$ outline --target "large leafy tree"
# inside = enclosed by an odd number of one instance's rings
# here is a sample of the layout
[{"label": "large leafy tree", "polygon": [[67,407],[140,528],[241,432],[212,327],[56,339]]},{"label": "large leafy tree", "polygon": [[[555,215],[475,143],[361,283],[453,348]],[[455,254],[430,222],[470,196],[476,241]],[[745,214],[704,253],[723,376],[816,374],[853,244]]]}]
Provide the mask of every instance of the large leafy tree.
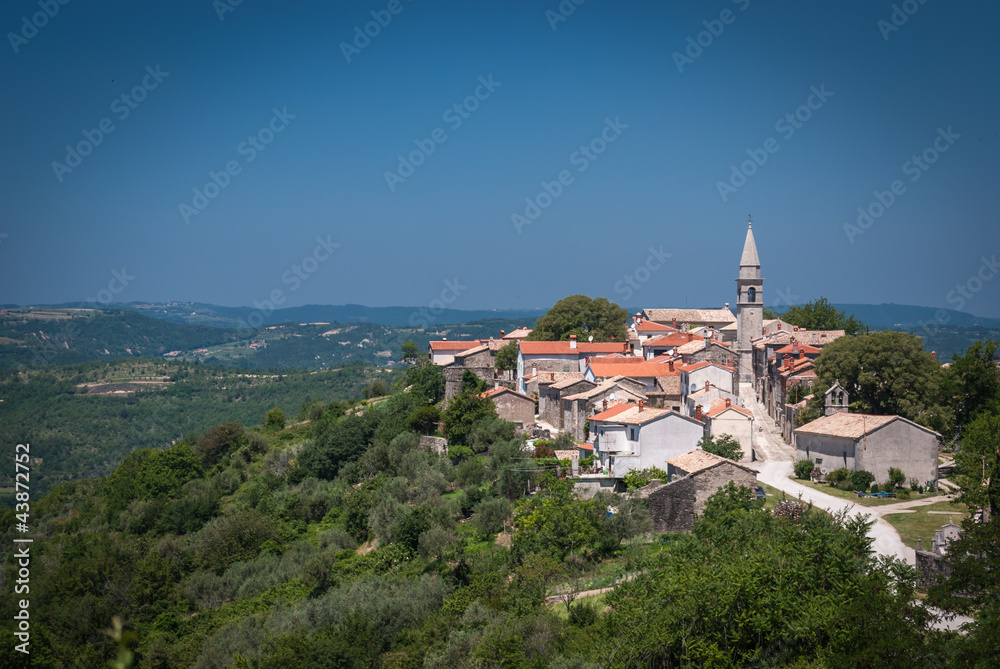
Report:
[{"label": "large leafy tree", "polygon": [[692,534],[679,536],[651,559],[642,574],[608,594],[609,612],[604,622],[609,634],[601,667],[762,667],[766,666],[891,667],[914,666],[932,655],[922,635],[929,617],[914,598],[914,569],[897,560],[871,557],[866,519],[850,519],[807,511],[798,522],[775,517],[755,504],[750,489],[730,485],[710,499]]},{"label": "large leafy tree", "polygon": [[962,438],[961,447],[955,456],[959,474],[956,478],[962,486],[962,500],[972,512],[982,509],[986,513],[981,523],[970,517],[963,521],[963,535],[950,546],[948,553],[953,572],[942,582],[930,588],[929,599],[932,604],[949,610],[976,615],[975,619],[965,635],[956,640],[954,652],[956,656],[955,666],[990,667],[1000,646],[1000,629],[995,622],[1000,616],[1000,435],[1000,414],[984,413],[971,422]]},{"label": "large leafy tree", "polygon": [[449,404],[443,415],[444,425],[449,444],[456,445],[468,445],[468,441],[474,426],[479,421],[498,418],[493,400],[473,392],[464,392],[454,397]]},{"label": "large leafy tree", "polygon": [[592,299],[584,295],[573,295],[559,301],[543,316],[537,322],[528,339],[544,341],[567,340],[574,334],[583,342],[593,335],[594,341],[602,342],[627,340],[626,326],[629,315],[626,310],[604,298]]},{"label": "large leafy tree", "polygon": [[934,357],[924,351],[921,340],[912,334],[888,331],[863,334],[855,337],[842,337],[826,345],[817,359],[815,364],[817,379],[815,384],[817,401],[822,400],[822,393],[838,380],[850,396],[852,411],[882,415],[899,415],[939,430],[947,423],[947,411],[938,406],[940,387],[943,379],[941,369]]},{"label": "large leafy tree", "polygon": [[993,340],[978,341],[971,345],[963,356],[954,355],[953,360],[945,375],[943,387],[943,398],[955,411],[956,428],[961,431],[978,416],[985,413],[1000,414],[1000,369],[997,365],[997,358],[999,343]]},{"label": "large leafy tree", "polygon": [[843,311],[836,309],[824,296],[803,305],[794,305],[781,315],[781,319],[790,324],[809,330],[844,330],[848,335],[852,335],[868,331],[868,327],[852,314],[848,317]]}]

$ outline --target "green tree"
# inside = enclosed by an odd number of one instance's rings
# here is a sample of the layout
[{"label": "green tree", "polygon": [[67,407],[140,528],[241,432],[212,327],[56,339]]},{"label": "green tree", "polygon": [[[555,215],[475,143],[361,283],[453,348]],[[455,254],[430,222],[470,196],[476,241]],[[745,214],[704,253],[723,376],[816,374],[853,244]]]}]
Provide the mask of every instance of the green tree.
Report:
[{"label": "green tree", "polygon": [[476,393],[461,393],[452,399],[444,413],[443,418],[446,434],[450,444],[469,445],[467,442],[475,425],[479,421],[498,418],[494,404],[488,397],[482,397]]},{"label": "green tree", "polygon": [[428,403],[435,404],[439,402],[444,398],[446,382],[442,367],[432,364],[429,360],[424,360],[406,370],[406,376],[407,384],[411,386],[413,392],[422,395]]},{"label": "green tree", "polygon": [[406,340],[402,345],[401,361],[405,362],[414,363],[416,362],[419,356],[419,349],[417,344],[411,340]]},{"label": "green tree", "polygon": [[[854,337],[842,337],[826,345],[817,359],[815,365],[817,377],[814,388],[826,390],[838,380],[850,396],[852,411],[882,415],[898,415],[936,429],[941,426],[939,402],[942,373],[939,365],[932,355],[924,351],[921,340],[914,335],[901,332],[888,331],[867,333]],[[823,399],[823,392],[815,392],[818,401]]]},{"label": "green tree", "polygon": [[408,420],[408,427],[419,434],[428,435],[434,434],[437,429],[437,423],[441,421],[441,414],[436,406],[432,406],[421,407],[411,414]]},{"label": "green tree", "polygon": [[265,428],[271,430],[283,430],[286,425],[286,416],[282,409],[276,407],[265,413]]},{"label": "green tree", "polygon": [[961,357],[955,353],[951,364],[945,374],[943,386],[943,399],[954,409],[956,427],[960,432],[980,414],[1000,412],[1000,369],[997,364],[999,342],[992,340],[974,342]]},{"label": "green tree", "polygon": [[710,436],[704,436],[698,445],[705,451],[731,460],[738,461],[742,459],[744,454],[738,441],[730,435],[724,434],[714,438]]},{"label": "green tree", "polygon": [[487,383],[473,372],[472,370],[466,369],[463,373],[461,384],[460,392],[465,393],[471,393],[478,394],[484,392],[488,388]]},{"label": "green tree", "polygon": [[871,557],[868,522],[807,511],[798,522],[777,518],[754,504],[751,490],[730,485],[710,498],[691,535],[680,535],[666,548],[653,554],[642,574],[619,586],[606,597],[610,608],[602,624],[609,634],[602,648],[602,668],[653,667],[899,667],[920,665],[933,660],[935,654],[923,636],[929,616],[914,598],[915,570],[896,559]]},{"label": "green tree", "polygon": [[837,309],[823,296],[813,301],[802,305],[794,305],[781,315],[781,319],[789,324],[810,330],[844,330],[849,336],[869,331],[868,327],[852,315],[848,316],[842,311]]},{"label": "green tree", "polygon": [[630,316],[626,310],[604,298],[592,299],[583,295],[573,295],[561,300],[551,307],[547,313],[538,320],[528,339],[545,341],[568,340],[572,334],[582,341],[586,341],[591,335],[596,342],[627,341],[626,325]]},{"label": "green tree", "polygon": [[517,368],[518,350],[517,342],[512,341],[499,349],[496,356],[495,364],[497,369],[508,371],[513,371]]}]

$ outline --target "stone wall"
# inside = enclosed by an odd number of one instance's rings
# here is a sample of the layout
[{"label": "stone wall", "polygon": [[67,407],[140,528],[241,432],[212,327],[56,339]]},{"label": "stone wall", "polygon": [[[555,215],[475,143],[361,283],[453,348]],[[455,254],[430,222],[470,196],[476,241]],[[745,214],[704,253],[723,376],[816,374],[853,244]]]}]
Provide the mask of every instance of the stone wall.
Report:
[{"label": "stone wall", "polygon": [[654,531],[661,533],[670,532],[686,532],[692,529],[696,516],[703,514],[706,500],[730,482],[753,489],[756,485],[756,474],[727,462],[682,478],[676,478],[666,485],[654,489],[648,494],[650,514],[653,521]]},{"label": "stone wall", "polygon": [[457,355],[452,363],[444,368],[446,382],[445,395],[446,399],[451,399],[461,391],[462,378],[465,370],[470,370],[479,378],[483,380],[492,388],[496,376],[494,360],[494,351],[484,350],[470,355]]},{"label": "stone wall", "polygon": [[689,532],[693,527],[695,516],[697,485],[694,478],[686,477],[671,482],[652,491],[649,495],[649,512],[653,523],[654,531],[658,533]]},{"label": "stone wall", "polygon": [[936,585],[942,580],[948,577],[952,571],[952,565],[943,557],[934,553],[921,550],[915,550],[915,565],[918,571],[917,584],[918,587],[925,590],[932,586]]}]

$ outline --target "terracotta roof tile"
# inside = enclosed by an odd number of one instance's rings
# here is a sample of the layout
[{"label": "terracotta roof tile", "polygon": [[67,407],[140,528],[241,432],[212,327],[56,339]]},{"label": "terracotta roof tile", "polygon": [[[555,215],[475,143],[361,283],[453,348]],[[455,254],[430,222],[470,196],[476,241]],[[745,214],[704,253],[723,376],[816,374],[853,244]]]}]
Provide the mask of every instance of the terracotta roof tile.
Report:
[{"label": "terracotta roof tile", "polygon": [[831,415],[822,417],[796,429],[795,433],[808,433],[851,438],[856,439],[881,427],[900,417],[894,415],[884,416],[839,412]]},{"label": "terracotta roof tile", "polygon": [[628,344],[624,342],[595,343],[587,342],[578,342],[576,349],[571,349],[569,341],[521,341],[519,344],[522,355],[571,355],[575,353],[583,358],[589,355],[600,354],[623,353],[629,350]]},{"label": "terracotta roof tile", "polygon": [[481,345],[481,342],[477,341],[430,341],[429,344],[432,351],[460,351],[476,347]]}]

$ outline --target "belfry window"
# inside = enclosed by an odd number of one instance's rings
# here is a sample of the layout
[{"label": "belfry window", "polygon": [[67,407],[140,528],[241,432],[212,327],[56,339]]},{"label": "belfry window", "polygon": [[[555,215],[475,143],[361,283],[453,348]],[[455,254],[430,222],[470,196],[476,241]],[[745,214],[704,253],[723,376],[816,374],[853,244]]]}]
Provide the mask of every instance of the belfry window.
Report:
[{"label": "belfry window", "polygon": [[752,303],[755,302],[756,296],[756,290],[753,286],[748,289],[748,302]]}]

